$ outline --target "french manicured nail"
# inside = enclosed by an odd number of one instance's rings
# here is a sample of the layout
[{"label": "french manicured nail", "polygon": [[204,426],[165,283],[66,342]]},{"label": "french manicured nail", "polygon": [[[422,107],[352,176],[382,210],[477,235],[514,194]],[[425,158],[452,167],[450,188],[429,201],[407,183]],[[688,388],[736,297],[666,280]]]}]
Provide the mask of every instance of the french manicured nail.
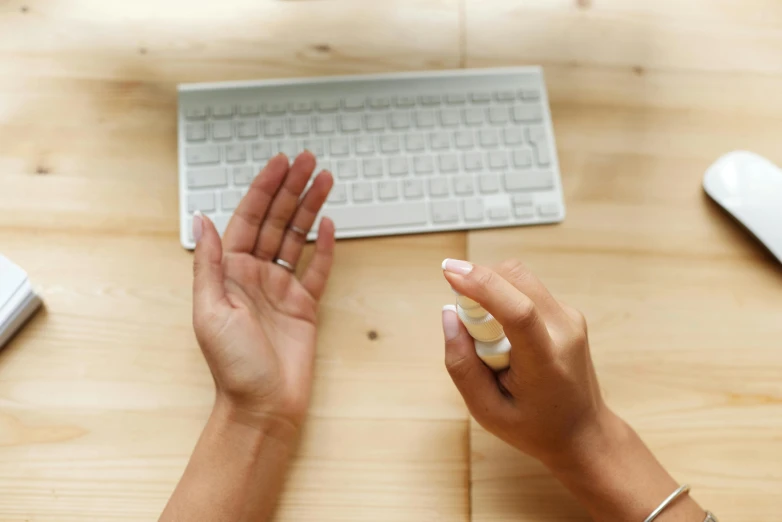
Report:
[{"label": "french manicured nail", "polygon": [[199,211],[195,211],[193,218],[193,227],[192,231],[193,237],[197,244],[201,239],[203,234],[203,214]]},{"label": "french manicured nail", "polygon": [[459,333],[458,317],[455,311],[455,307],[452,305],[448,305],[443,308],[442,314],[442,318],[444,337],[447,342],[457,337]]},{"label": "french manicured nail", "polygon": [[442,264],[442,269],[448,272],[461,275],[466,275],[470,273],[473,269],[473,265],[466,261],[451,259],[445,259]]}]

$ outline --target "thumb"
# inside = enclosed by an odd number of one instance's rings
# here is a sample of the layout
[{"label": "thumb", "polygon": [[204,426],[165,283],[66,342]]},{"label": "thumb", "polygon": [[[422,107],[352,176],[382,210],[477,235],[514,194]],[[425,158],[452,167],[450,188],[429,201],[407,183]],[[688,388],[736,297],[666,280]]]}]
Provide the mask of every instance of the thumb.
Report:
[{"label": "thumb", "polygon": [[194,273],[193,288],[194,310],[200,309],[205,310],[221,301],[225,296],[223,280],[222,257],[222,242],[214,225],[210,219],[199,212],[195,212],[193,219],[193,236],[196,242],[194,257]]},{"label": "thumb", "polygon": [[459,318],[453,305],[449,305],[443,308],[442,317],[445,342],[445,365],[453,381],[474,418],[482,424],[486,421],[499,415],[506,415],[501,411],[508,406],[507,399],[503,396],[494,373],[478,356],[475,349],[473,340]]}]

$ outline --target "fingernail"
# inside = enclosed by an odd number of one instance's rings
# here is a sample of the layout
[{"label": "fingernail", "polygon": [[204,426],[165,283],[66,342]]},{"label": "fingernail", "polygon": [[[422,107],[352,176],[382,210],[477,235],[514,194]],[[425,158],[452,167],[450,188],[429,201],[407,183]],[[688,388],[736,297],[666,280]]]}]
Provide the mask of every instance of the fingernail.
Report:
[{"label": "fingernail", "polygon": [[192,230],[193,237],[196,243],[200,241],[203,234],[203,214],[199,211],[194,212]]},{"label": "fingernail", "polygon": [[445,259],[442,264],[442,269],[448,272],[461,275],[466,275],[470,273],[473,269],[473,265],[466,261],[451,259]]},{"label": "fingernail", "polygon": [[459,333],[458,317],[451,305],[450,305],[443,308],[442,314],[442,318],[444,337],[447,342],[457,337]]}]

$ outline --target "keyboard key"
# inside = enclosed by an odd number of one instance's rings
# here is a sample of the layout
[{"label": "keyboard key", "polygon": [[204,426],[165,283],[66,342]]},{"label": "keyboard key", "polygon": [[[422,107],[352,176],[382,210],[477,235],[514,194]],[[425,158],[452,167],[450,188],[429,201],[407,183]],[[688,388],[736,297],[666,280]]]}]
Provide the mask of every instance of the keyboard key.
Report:
[{"label": "keyboard key", "polygon": [[372,206],[356,207],[326,208],[323,213],[333,220],[337,230],[355,230],[410,226],[419,225],[426,225],[428,221],[426,202],[402,202],[396,203],[377,204]]},{"label": "keyboard key", "polygon": [[416,106],[416,101],[415,97],[411,96],[399,96],[396,100],[396,106],[400,108],[410,108]]},{"label": "keyboard key", "polygon": [[460,117],[458,111],[454,109],[441,109],[439,113],[440,122],[443,127],[455,127],[459,125],[460,121]]},{"label": "keyboard key", "polygon": [[503,130],[503,140],[505,144],[509,146],[518,145],[523,143],[523,134],[521,128],[512,127],[514,128],[507,128]]},{"label": "keyboard key", "polygon": [[527,129],[527,136],[530,143],[535,144],[546,141],[546,132],[544,127],[539,125],[535,125],[537,126],[532,126]]},{"label": "keyboard key", "polygon": [[488,113],[490,123],[497,125],[500,124],[504,124],[508,121],[509,117],[509,113],[506,107],[501,106],[499,107],[493,107],[489,109],[489,115]]},{"label": "keyboard key", "polygon": [[550,150],[546,142],[538,143],[535,149],[535,154],[537,165],[542,167],[546,167],[550,165],[551,161],[551,155]]},{"label": "keyboard key", "polygon": [[233,144],[225,146],[225,153],[226,161],[230,163],[237,163],[246,161],[246,148],[244,144]]},{"label": "keyboard key", "polygon": [[469,172],[482,170],[483,166],[482,154],[479,152],[468,152],[463,154],[462,162],[463,161],[464,170]]},{"label": "keyboard key", "polygon": [[220,147],[218,146],[206,145],[208,146],[201,146],[187,147],[185,151],[186,164],[190,165],[199,165],[216,164],[220,162]]},{"label": "keyboard key", "polygon": [[329,149],[330,155],[335,156],[347,156],[350,150],[349,147],[349,143],[347,139],[339,137],[340,138],[331,138],[329,141]]},{"label": "keyboard key", "polygon": [[201,142],[206,140],[207,134],[207,128],[205,123],[195,123],[186,125],[186,140],[189,142]]},{"label": "keyboard key", "polygon": [[209,110],[205,107],[191,107],[184,110],[185,118],[189,120],[202,120],[206,119]]},{"label": "keyboard key", "polygon": [[483,129],[478,132],[479,138],[479,143],[481,147],[486,148],[496,148],[499,144],[499,139],[498,132],[494,129]]},{"label": "keyboard key", "polygon": [[525,148],[521,149],[514,150],[512,154],[513,162],[514,166],[518,168],[530,168],[532,165],[532,155],[531,150]]},{"label": "keyboard key", "polygon": [[368,182],[357,182],[352,184],[352,198],[354,202],[358,203],[369,202],[373,200],[373,188],[372,183]]},{"label": "keyboard key", "polygon": [[536,89],[524,89],[520,91],[520,97],[525,101],[536,101],[540,99],[540,92]]},{"label": "keyboard key", "polygon": [[484,121],[484,110],[477,108],[470,108],[464,110],[463,115],[465,124],[471,126],[477,126],[481,125]]},{"label": "keyboard key", "polygon": [[404,130],[409,128],[411,124],[411,118],[410,113],[406,112],[401,112],[397,113],[392,113],[390,116],[390,124],[392,129],[397,130]]},{"label": "keyboard key", "polygon": [[512,204],[515,206],[532,206],[534,203],[534,199],[533,195],[529,194],[514,194],[511,198]]},{"label": "keyboard key", "polygon": [[541,217],[557,217],[560,213],[560,208],[558,204],[554,203],[547,203],[538,206],[538,212]]},{"label": "keyboard key", "polygon": [[470,101],[475,104],[483,104],[491,102],[491,93],[485,92],[478,92],[470,94]]},{"label": "keyboard key", "polygon": [[445,224],[458,223],[460,218],[459,213],[459,206],[457,201],[441,201],[437,202],[432,202],[431,207],[432,219],[435,224]]},{"label": "keyboard key", "polygon": [[390,98],[386,97],[371,97],[369,100],[369,106],[373,109],[385,109],[390,107],[391,102]]},{"label": "keyboard key", "polygon": [[430,145],[431,149],[437,151],[444,150],[448,150],[450,147],[450,142],[449,135],[444,132],[435,132],[429,134]]},{"label": "keyboard key", "polygon": [[342,204],[347,202],[347,192],[345,184],[335,184],[332,189],[326,201],[331,204]]},{"label": "keyboard key", "polygon": [[429,192],[430,197],[444,197],[449,195],[448,179],[444,178],[438,177],[433,177],[428,180]]},{"label": "keyboard key", "polygon": [[223,168],[209,168],[207,169],[191,170],[187,172],[187,183],[189,188],[193,189],[198,188],[219,187],[223,187],[227,185],[227,169]]},{"label": "keyboard key", "polygon": [[395,177],[406,176],[409,172],[407,159],[403,157],[396,157],[388,159],[388,165],[389,175]]},{"label": "keyboard key", "polygon": [[419,101],[422,106],[437,106],[441,104],[441,95],[423,95],[419,97]]},{"label": "keyboard key", "polygon": [[441,154],[438,156],[438,160],[440,172],[445,173],[453,173],[459,171],[459,166],[457,154],[450,154]]},{"label": "keyboard key", "polygon": [[541,107],[538,105],[518,105],[513,107],[512,112],[513,120],[520,123],[533,122],[541,121],[543,114]]},{"label": "keyboard key", "polygon": [[301,149],[295,140],[284,140],[279,142],[278,147],[278,151],[283,154],[284,154],[291,160],[295,159],[302,150]]},{"label": "keyboard key", "polygon": [[398,199],[399,195],[399,185],[397,181],[382,181],[377,184],[378,192],[378,198],[382,201],[389,201]]},{"label": "keyboard key", "polygon": [[423,134],[411,134],[406,137],[406,150],[409,152],[422,152],[425,148],[425,140]]},{"label": "keyboard key", "polygon": [[289,127],[291,135],[296,135],[301,136],[310,134],[310,118],[305,116],[297,116],[289,119]]},{"label": "keyboard key", "polygon": [[514,101],[516,97],[515,91],[509,90],[511,91],[500,91],[495,93],[495,100],[502,102]]},{"label": "keyboard key", "polygon": [[400,140],[398,136],[380,136],[380,147],[382,152],[388,154],[392,154],[400,152]]},{"label": "keyboard key", "polygon": [[457,195],[464,196],[469,195],[473,195],[475,190],[475,186],[473,177],[469,175],[461,175],[453,178],[454,192]]},{"label": "keyboard key", "polygon": [[342,105],[345,110],[352,111],[357,111],[363,109],[365,105],[365,101],[364,97],[358,96],[352,96],[354,97],[349,97],[342,100]]},{"label": "keyboard key", "polygon": [[434,172],[434,161],[432,157],[427,155],[428,156],[416,156],[413,158],[414,170],[417,175],[425,175],[430,174]]},{"label": "keyboard key", "polygon": [[264,124],[264,133],[266,137],[277,137],[284,136],[285,132],[284,120],[280,118],[275,118],[271,119],[267,119]]},{"label": "keyboard key", "polygon": [[220,214],[213,217],[213,222],[220,236],[224,234],[231,217],[231,214]]},{"label": "keyboard key", "polygon": [[358,166],[357,161],[353,159],[347,160],[341,160],[337,162],[336,173],[338,178],[342,180],[347,179],[358,179]]},{"label": "keyboard key", "polygon": [[324,142],[322,139],[305,139],[302,143],[303,149],[310,151],[317,158],[323,157],[326,153]]},{"label": "keyboard key", "polygon": [[416,113],[416,123],[418,128],[433,128],[436,124],[435,115],[433,111],[427,111],[420,111]]},{"label": "keyboard key", "polygon": [[489,208],[488,213],[489,219],[493,221],[504,221],[509,219],[510,215],[509,209],[506,207],[492,207],[494,208]]},{"label": "keyboard key", "polygon": [[504,170],[508,164],[506,151],[494,151],[487,154],[488,158],[488,165],[491,170]]},{"label": "keyboard key", "polygon": [[365,116],[365,123],[367,130],[373,131],[384,130],[386,126],[386,119],[385,114],[369,114]]},{"label": "keyboard key", "polygon": [[456,131],[454,135],[456,147],[463,150],[468,150],[474,148],[474,136],[472,131]]},{"label": "keyboard key", "polygon": [[267,161],[272,157],[273,153],[269,142],[254,143],[251,148],[252,150],[252,156],[254,161]]},{"label": "keyboard key", "polygon": [[316,172],[325,171],[331,172],[333,174],[332,164],[331,161],[325,160],[318,160],[317,165],[315,170]]},{"label": "keyboard key", "polygon": [[238,205],[242,197],[242,193],[239,191],[225,191],[220,195],[221,203],[221,209],[225,211],[233,211]]},{"label": "keyboard key", "polygon": [[256,173],[252,166],[243,166],[241,167],[234,167],[232,171],[233,175],[233,181],[235,186],[246,186],[250,184],[254,178]]},{"label": "keyboard key", "polygon": [[424,187],[423,180],[417,179],[408,179],[403,181],[403,194],[406,199],[419,199],[424,197]]},{"label": "keyboard key", "polygon": [[215,140],[230,140],[233,136],[233,131],[231,122],[227,121],[221,121],[212,123],[212,138]]},{"label": "keyboard key", "polygon": [[329,100],[320,100],[315,103],[317,110],[321,112],[334,112],[338,110],[339,106],[339,101],[335,99]]},{"label": "keyboard key", "polygon": [[507,192],[528,191],[550,190],[554,188],[554,183],[553,174],[548,171],[516,171],[504,173],[504,184]]},{"label": "keyboard key", "polygon": [[358,132],[361,128],[361,120],[360,116],[356,115],[339,115],[340,123],[340,130],[343,132]]},{"label": "keyboard key", "polygon": [[316,133],[321,135],[328,134],[333,134],[336,129],[336,121],[334,117],[335,116],[323,115],[314,116],[315,128]]},{"label": "keyboard key", "polygon": [[479,177],[479,184],[480,192],[484,194],[490,194],[497,193],[500,187],[499,180],[499,176],[496,174],[484,174]]},{"label": "keyboard key", "polygon": [[354,149],[357,155],[369,155],[374,153],[375,149],[374,138],[370,136],[361,136],[353,138],[354,144]]},{"label": "keyboard key", "polygon": [[212,193],[197,193],[188,195],[187,202],[188,212],[193,213],[196,211],[207,212],[211,212],[215,210],[215,195]]},{"label": "keyboard key", "polygon": [[474,199],[467,199],[463,201],[463,211],[464,217],[467,222],[480,222],[484,220],[484,214],[483,201],[479,198]]},{"label": "keyboard key", "polygon": [[255,103],[247,103],[239,105],[238,112],[239,116],[256,116],[260,114],[260,105]]},{"label": "keyboard key", "polygon": [[254,120],[245,120],[237,122],[237,133],[240,138],[256,138],[258,135],[258,123]]},{"label": "keyboard key", "polygon": [[266,114],[271,115],[282,115],[286,114],[287,110],[287,106],[285,102],[271,102],[266,104],[265,108],[266,110]]},{"label": "keyboard key", "polygon": [[312,111],[312,102],[304,100],[299,101],[294,101],[290,103],[290,108],[293,113],[302,114],[306,114]]},{"label": "keyboard key", "polygon": [[517,194],[512,197],[513,210],[516,218],[523,219],[532,219],[535,215],[535,208],[533,204],[533,199],[528,195]]},{"label": "keyboard key", "polygon": [[218,105],[211,108],[211,113],[214,118],[221,119],[229,119],[233,117],[234,109],[232,105],[225,104],[223,105]]},{"label": "keyboard key", "polygon": [[461,93],[454,93],[446,95],[446,103],[450,105],[462,105],[466,103],[466,95]]},{"label": "keyboard key", "polygon": [[383,164],[382,160],[378,159],[365,159],[363,162],[363,174],[365,178],[376,178],[383,177]]}]

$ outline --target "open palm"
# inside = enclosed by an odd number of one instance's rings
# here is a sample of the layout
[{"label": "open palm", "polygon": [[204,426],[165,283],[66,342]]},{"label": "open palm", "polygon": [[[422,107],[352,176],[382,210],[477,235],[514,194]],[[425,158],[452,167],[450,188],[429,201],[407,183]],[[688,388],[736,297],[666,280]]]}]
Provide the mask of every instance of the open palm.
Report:
[{"label": "open palm", "polygon": [[302,422],[309,401],[316,339],[316,320],[319,301],[325,289],[332,262],[334,245],[334,224],[326,218],[321,220],[314,257],[299,277],[291,270],[298,262],[309,231],[333,184],[331,173],[323,172],[318,175],[305,195],[301,196],[315,168],[315,158],[305,151],[289,166],[288,159],[281,155],[272,159],[255,180],[239,205],[226,230],[222,242],[214,226],[208,219],[198,216],[194,218],[194,235],[197,240],[194,268],[194,325],[197,338],[214,377],[218,393],[246,412],[296,426]]}]

